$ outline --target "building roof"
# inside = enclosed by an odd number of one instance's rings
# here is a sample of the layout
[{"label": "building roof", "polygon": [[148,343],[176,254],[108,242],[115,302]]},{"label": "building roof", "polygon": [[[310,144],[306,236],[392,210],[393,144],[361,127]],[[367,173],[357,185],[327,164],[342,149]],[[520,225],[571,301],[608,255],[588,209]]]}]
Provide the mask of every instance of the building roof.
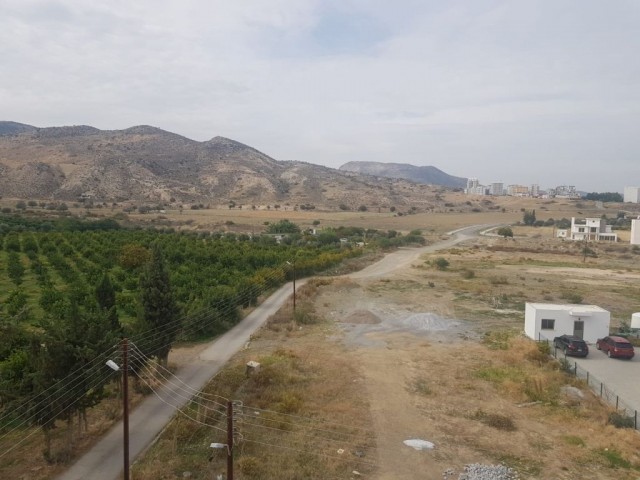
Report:
[{"label": "building roof", "polygon": [[539,303],[532,303],[528,302],[526,303],[536,309],[557,310],[561,310],[568,311],[575,314],[580,313],[585,314],[596,313],[600,313],[604,312],[609,313],[608,311],[598,306],[594,305],[570,304],[561,304]]}]

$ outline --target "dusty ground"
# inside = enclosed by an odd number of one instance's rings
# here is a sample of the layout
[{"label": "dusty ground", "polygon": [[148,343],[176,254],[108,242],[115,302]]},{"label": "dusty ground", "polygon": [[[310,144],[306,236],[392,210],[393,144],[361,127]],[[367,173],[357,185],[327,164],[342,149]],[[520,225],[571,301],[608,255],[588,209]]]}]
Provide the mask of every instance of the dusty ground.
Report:
[{"label": "dusty ground", "polygon": [[[325,288],[317,299],[316,308],[325,317],[338,323],[341,333],[333,338],[348,347],[348,354],[363,372],[373,424],[377,435],[379,462],[378,479],[437,479],[450,467],[459,472],[466,463],[495,463],[502,461],[517,468],[523,478],[636,478],[640,475],[613,470],[602,459],[603,452],[624,448],[613,444],[603,431],[613,434],[613,427],[604,425],[602,408],[587,390],[575,409],[575,399],[561,395],[551,406],[535,405],[518,408],[531,400],[516,386],[500,386],[478,379],[477,372],[511,360],[522,360],[521,353],[493,352],[479,340],[489,331],[522,331],[523,313],[521,304],[525,301],[563,301],[560,290],[581,285],[587,297],[593,284],[608,285],[607,302],[615,304],[614,315],[640,309],[639,294],[628,296],[624,285],[640,282],[640,255],[628,260],[625,248],[620,248],[607,258],[593,259],[581,266],[582,257],[566,254],[548,260],[548,253],[526,252],[524,259],[509,252],[493,252],[485,248],[503,240],[485,239],[476,241],[474,245],[454,248],[442,253],[452,263],[452,270],[445,272],[434,271],[427,261],[441,254],[433,254],[384,278],[352,280],[344,278]],[[522,248],[559,248],[571,253],[573,247],[550,239],[546,245],[538,239],[524,237],[514,242]],[[505,431],[485,425],[479,419],[492,414],[504,415],[514,421],[514,431]],[[402,441],[413,438],[428,440],[436,444],[434,451],[416,451],[403,445]],[[635,450],[640,444],[636,433],[622,432],[634,447],[622,453],[636,466],[640,458]],[[465,279],[463,273],[475,268],[473,277]],[[553,387],[540,384],[541,393]],[[592,414],[597,418],[596,423],[587,418]],[[605,293],[592,296],[604,299]]]}]

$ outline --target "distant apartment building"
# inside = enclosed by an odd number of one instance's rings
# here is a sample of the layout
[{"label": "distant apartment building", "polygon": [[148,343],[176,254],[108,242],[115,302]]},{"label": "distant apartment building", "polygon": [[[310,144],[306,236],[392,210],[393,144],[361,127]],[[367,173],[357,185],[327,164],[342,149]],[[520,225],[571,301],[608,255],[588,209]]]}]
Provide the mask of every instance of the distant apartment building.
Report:
[{"label": "distant apartment building", "polygon": [[487,187],[479,184],[479,180],[476,178],[467,178],[467,187],[465,191],[466,195],[487,195]]},{"label": "distant apartment building", "polygon": [[549,190],[549,196],[564,198],[580,198],[575,187],[576,186],[572,186],[562,185],[563,186],[558,186],[554,188]]},{"label": "distant apartment building", "polygon": [[595,218],[577,219],[572,216],[570,229],[561,229],[557,230],[557,237],[578,241],[604,241],[617,242],[617,234],[612,232],[611,226],[606,224],[606,220],[602,218]]},{"label": "distant apartment building", "polygon": [[631,223],[631,236],[630,243],[633,245],[640,245],[640,217],[636,218],[638,219],[633,219]]},{"label": "distant apartment building", "polygon": [[529,196],[529,189],[527,186],[521,185],[509,185],[507,188],[507,195],[524,197]]},{"label": "distant apartment building", "polygon": [[624,202],[627,203],[640,203],[640,187],[625,187],[624,190]]},{"label": "distant apartment building", "polygon": [[540,196],[540,189],[538,184],[532,184],[530,188],[530,196],[532,197],[536,197],[536,198]]},{"label": "distant apartment building", "polygon": [[490,195],[498,196],[502,196],[505,194],[504,187],[503,183],[502,183],[496,182],[498,183],[492,183],[489,190]]}]

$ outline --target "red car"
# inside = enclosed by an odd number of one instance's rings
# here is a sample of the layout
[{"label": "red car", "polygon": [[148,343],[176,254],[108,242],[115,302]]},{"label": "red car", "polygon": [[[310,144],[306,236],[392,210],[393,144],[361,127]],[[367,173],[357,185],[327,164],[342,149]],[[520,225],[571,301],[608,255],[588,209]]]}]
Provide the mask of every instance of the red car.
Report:
[{"label": "red car", "polygon": [[614,357],[630,359],[634,357],[634,347],[627,339],[617,336],[608,336],[597,340],[596,345],[597,349],[607,353],[608,357]]}]

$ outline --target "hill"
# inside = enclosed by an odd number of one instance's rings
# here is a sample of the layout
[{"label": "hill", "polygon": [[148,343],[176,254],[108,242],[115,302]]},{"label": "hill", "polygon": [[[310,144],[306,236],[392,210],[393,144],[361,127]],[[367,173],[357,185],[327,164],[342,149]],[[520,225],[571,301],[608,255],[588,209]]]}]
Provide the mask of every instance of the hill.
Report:
[{"label": "hill", "polygon": [[339,169],[342,171],[347,171],[383,177],[412,180],[416,182],[432,185],[439,185],[457,188],[461,188],[466,186],[466,178],[452,176],[433,166],[416,166],[408,164],[352,161],[342,165]]},{"label": "hill", "polygon": [[0,122],[0,189],[4,197],[47,199],[74,201],[84,197],[103,202],[163,202],[225,204],[232,201],[244,205],[276,203],[356,208],[360,205],[371,207],[407,206],[426,207],[435,205],[435,193],[411,182],[362,175],[297,161],[278,161],[251,147],[230,139],[218,136],[202,143],[150,126],[137,126],[122,130],[102,130],[89,126],[72,126],[41,128],[9,122]]}]

